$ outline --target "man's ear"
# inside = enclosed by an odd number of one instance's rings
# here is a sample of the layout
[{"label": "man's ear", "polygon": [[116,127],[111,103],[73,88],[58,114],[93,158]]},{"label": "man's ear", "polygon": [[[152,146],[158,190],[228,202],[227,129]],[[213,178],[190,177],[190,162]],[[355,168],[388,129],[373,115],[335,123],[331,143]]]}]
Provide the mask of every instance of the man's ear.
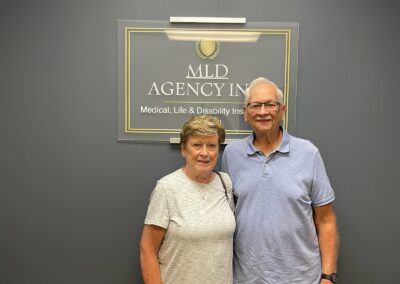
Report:
[{"label": "man's ear", "polygon": [[245,122],[249,121],[247,120],[247,116],[246,107],[244,107],[243,110],[244,118]]},{"label": "man's ear", "polygon": [[286,110],[286,105],[284,104],[280,106],[281,111],[281,115],[282,115],[281,119],[282,121],[285,116]]}]

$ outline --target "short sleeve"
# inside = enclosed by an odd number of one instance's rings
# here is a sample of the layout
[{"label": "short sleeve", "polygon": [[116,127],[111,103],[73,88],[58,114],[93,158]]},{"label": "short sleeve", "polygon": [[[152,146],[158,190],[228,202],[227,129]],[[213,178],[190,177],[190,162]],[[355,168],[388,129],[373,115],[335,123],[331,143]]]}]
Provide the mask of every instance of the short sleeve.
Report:
[{"label": "short sleeve", "polygon": [[166,194],[163,186],[161,182],[158,182],[156,186],[151,195],[146,217],[144,223],[148,225],[155,225],[167,229],[169,224],[169,215],[168,202]]},{"label": "short sleeve", "polygon": [[313,206],[321,206],[332,202],[335,198],[335,196],[325,169],[323,160],[318,150],[315,155],[314,166],[314,171],[312,187],[311,193],[312,203]]}]

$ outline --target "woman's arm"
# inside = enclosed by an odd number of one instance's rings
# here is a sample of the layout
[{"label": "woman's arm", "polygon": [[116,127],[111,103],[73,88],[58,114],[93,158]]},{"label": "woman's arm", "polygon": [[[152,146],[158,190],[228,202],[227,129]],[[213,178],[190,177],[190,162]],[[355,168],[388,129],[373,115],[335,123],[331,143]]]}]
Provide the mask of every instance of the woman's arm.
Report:
[{"label": "woman's arm", "polygon": [[162,281],[158,256],[159,249],[166,233],[166,229],[158,226],[145,224],[144,227],[140,244],[140,256],[142,276],[145,284],[162,284]]}]

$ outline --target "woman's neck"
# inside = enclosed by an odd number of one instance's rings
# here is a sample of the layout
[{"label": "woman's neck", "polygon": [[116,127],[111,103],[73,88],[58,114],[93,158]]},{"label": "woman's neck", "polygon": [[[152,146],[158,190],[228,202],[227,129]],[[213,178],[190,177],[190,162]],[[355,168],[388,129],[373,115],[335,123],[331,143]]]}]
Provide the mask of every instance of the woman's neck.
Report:
[{"label": "woman's neck", "polygon": [[189,167],[184,166],[182,169],[186,176],[190,178],[192,180],[201,183],[207,184],[211,182],[213,180],[214,174],[211,170],[211,172],[204,173],[198,174],[200,173],[195,173],[189,169],[187,168]]}]

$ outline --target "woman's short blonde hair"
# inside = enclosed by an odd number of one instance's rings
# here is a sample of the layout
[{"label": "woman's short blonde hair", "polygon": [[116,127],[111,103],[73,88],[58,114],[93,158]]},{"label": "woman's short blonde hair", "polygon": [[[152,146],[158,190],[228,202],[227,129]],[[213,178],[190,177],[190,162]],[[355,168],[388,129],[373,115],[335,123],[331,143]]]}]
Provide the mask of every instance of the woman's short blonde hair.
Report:
[{"label": "woman's short blonde hair", "polygon": [[184,123],[180,135],[180,144],[185,145],[187,141],[190,136],[209,136],[217,134],[218,136],[218,143],[221,144],[225,141],[225,130],[221,122],[217,117],[206,115],[197,115],[199,116],[194,116]]}]

